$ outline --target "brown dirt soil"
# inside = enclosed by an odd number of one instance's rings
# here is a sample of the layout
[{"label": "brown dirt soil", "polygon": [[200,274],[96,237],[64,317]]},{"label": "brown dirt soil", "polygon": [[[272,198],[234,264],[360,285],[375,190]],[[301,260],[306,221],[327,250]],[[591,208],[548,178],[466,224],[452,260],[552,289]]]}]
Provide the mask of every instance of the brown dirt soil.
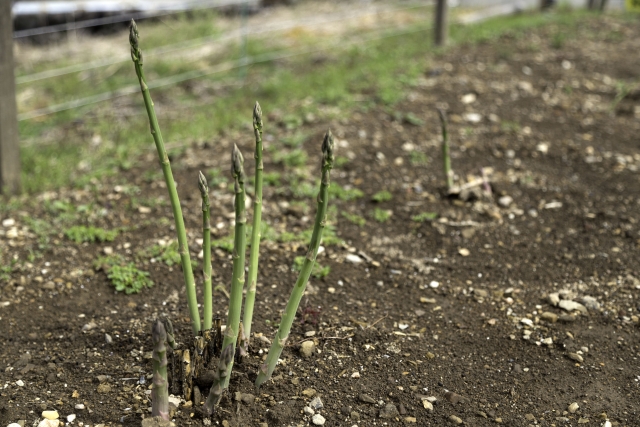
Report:
[{"label": "brown dirt soil", "polygon": [[[213,420],[213,425],[252,426],[314,425],[302,408],[319,395],[326,426],[420,425],[517,426],[602,425],[606,418],[618,426],[640,426],[639,268],[638,264],[640,189],[640,94],[637,87],[615,104],[619,81],[631,83],[639,78],[640,23],[607,17],[584,24],[573,37],[558,41],[559,28],[550,26],[478,45],[463,45],[440,55],[394,110],[381,106],[332,123],[307,123],[299,130],[311,136],[303,143],[310,160],[298,173],[316,175],[322,134],[329,125],[336,135],[338,155],[351,159],[333,172],[333,185],[362,190],[365,196],[353,201],[332,200],[338,211],[361,215],[368,222],[362,228],[338,214],[332,220],[344,243],[327,247],[317,260],[332,271],[323,279],[312,279],[275,377],[256,394],[251,384],[268,344],[254,336],[249,357],[233,371],[230,388]],[[73,425],[137,426],[149,414],[150,322],[161,313],[173,318],[180,342],[187,342],[191,334],[179,267],[139,260],[135,253],[173,236],[170,208],[152,152],[124,175],[83,189],[45,193],[5,222],[0,240],[8,255],[24,260],[41,246],[43,256],[18,264],[1,288],[0,327],[4,343],[0,358],[0,425],[24,419],[30,427],[44,409],[57,409],[64,421],[67,414],[77,414]],[[226,172],[231,142],[241,141],[249,176],[253,174],[251,131],[184,149],[173,158],[194,258],[199,251],[200,217],[196,172],[217,167]],[[305,253],[305,245],[263,241],[254,332],[271,339],[296,275],[291,269],[294,257]],[[466,201],[444,197],[436,106],[449,110],[453,168],[462,178],[490,167],[492,196]],[[309,228],[315,209],[312,197],[296,197],[287,185],[265,187],[265,220],[277,231],[297,232]],[[150,273],[155,285],[135,295],[115,293],[104,272],[94,270],[93,262],[108,246]],[[65,238],[61,228],[47,238],[46,229],[69,220],[108,228],[125,227],[114,242],[76,244]],[[214,239],[228,235],[232,213],[231,194],[224,184],[211,195]],[[214,284],[226,286],[231,275],[230,254],[214,250]],[[291,134],[265,104],[266,145]],[[174,416],[177,426],[204,425],[194,409],[182,402]],[[265,172],[292,173],[265,151]],[[214,311],[224,319],[227,299],[220,291],[215,293]],[[297,347],[305,338],[316,343],[313,355],[303,359]],[[393,211],[390,219],[382,224],[371,217],[375,208]],[[381,189],[392,192],[391,201],[373,202],[370,197]],[[438,218],[418,223],[411,218],[423,212],[435,212]],[[254,394],[252,398],[236,399],[236,392]],[[559,308],[577,301],[578,311]],[[359,254],[360,264],[347,259]]]}]

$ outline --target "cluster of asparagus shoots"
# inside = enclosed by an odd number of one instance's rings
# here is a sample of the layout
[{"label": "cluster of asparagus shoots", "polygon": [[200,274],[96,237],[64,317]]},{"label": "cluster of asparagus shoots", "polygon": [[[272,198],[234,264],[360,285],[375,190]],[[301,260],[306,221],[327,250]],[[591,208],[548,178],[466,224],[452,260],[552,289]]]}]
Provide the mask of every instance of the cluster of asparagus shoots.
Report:
[{"label": "cluster of asparagus shoots", "polygon": [[[241,324],[242,303],[245,278],[246,226],[244,157],[234,144],[231,161],[231,170],[234,180],[235,227],[233,257],[233,268],[228,316],[219,364],[214,377],[214,381],[204,407],[205,413],[211,414],[221,398],[224,390],[228,385],[236,351],[242,356],[248,349],[255,301],[261,233],[263,150],[262,136],[263,126],[261,106],[257,102],[253,111],[253,123],[255,139],[255,191],[247,292],[244,307],[244,317]],[[183,270],[192,329],[195,336],[200,336],[212,327],[212,306],[209,190],[205,176],[199,172],[199,188],[202,199],[203,223],[204,331],[201,324],[183,217],[175,184],[151,97],[143,74],[143,57],[139,45],[139,36],[136,24],[132,19],[130,31],[131,53],[149,119],[151,132],[154,139],[171,201]],[[332,133],[328,131],[322,143],[322,177],[317,201],[318,207],[309,249],[285,310],[278,332],[255,383],[257,388],[270,378],[285,345],[298,307],[313,268],[325,226],[331,170],[334,162],[334,145]],[[155,322],[153,331],[155,347],[157,344],[158,374],[159,382],[157,399],[162,401],[166,388],[166,351],[162,329],[166,329],[167,322]],[[154,388],[156,375],[155,366],[156,354],[154,346]]]},{"label": "cluster of asparagus shoots", "polygon": [[473,197],[491,196],[492,193],[487,168],[481,168],[479,177],[474,177],[467,182],[460,185],[454,184],[454,173],[451,167],[450,149],[448,129],[448,123],[445,111],[439,108],[437,110],[440,121],[442,134],[442,148],[443,168],[446,185],[446,191],[448,196],[454,196],[466,200]]}]

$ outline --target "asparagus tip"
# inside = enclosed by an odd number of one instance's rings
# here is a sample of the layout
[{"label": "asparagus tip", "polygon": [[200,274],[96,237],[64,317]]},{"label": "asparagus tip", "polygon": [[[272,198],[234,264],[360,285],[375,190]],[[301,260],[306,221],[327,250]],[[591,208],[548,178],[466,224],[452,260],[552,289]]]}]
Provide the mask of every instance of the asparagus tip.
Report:
[{"label": "asparagus tip", "polygon": [[333,167],[334,153],[333,154],[334,146],[334,139],[331,130],[328,130],[324,138],[322,145],[323,159],[326,166],[330,169]]},{"label": "asparagus tip", "polygon": [[166,339],[166,332],[164,323],[159,319],[158,320],[157,318],[152,327],[152,340],[154,344],[160,342],[164,342]]},{"label": "asparagus tip", "polygon": [[199,173],[199,183],[198,183],[200,191],[203,195],[208,194],[209,189],[208,186],[207,181],[204,175],[200,170]]},{"label": "asparagus tip", "polygon": [[443,109],[439,108],[437,108],[437,110],[441,123],[446,123],[446,113]]},{"label": "asparagus tip", "polygon": [[262,112],[260,104],[256,101],[253,112],[253,116],[254,124],[259,123],[261,124],[262,122]]},{"label": "asparagus tip", "polygon": [[139,36],[137,25],[133,18],[132,20],[131,18],[129,39],[131,46],[136,50],[138,46]]},{"label": "asparagus tip", "polygon": [[242,155],[239,149],[235,143],[234,145],[232,155],[232,167],[231,172],[234,177],[242,177],[244,174],[243,164],[244,160]]}]

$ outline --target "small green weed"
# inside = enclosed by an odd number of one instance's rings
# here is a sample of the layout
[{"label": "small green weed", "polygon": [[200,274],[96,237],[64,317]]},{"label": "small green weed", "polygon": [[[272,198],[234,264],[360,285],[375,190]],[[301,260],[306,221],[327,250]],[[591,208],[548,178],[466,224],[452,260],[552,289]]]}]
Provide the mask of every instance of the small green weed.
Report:
[{"label": "small green weed", "polygon": [[342,216],[348,220],[350,222],[360,227],[364,226],[366,223],[366,219],[356,214],[352,214],[347,212],[342,211]]},{"label": "small green weed", "polygon": [[423,212],[419,214],[412,216],[412,221],[421,223],[427,221],[431,221],[436,219],[438,215],[436,212]]},{"label": "small green weed", "polygon": [[113,241],[119,233],[119,230],[104,230],[106,229],[90,226],[73,226],[64,231],[65,236],[76,243],[81,243],[88,242],[92,243],[97,242]]},{"label": "small green weed", "polygon": [[[325,278],[330,272],[330,266],[323,266],[316,261],[314,264],[311,275],[316,278],[321,279]],[[301,270],[305,260],[305,256],[298,256],[294,259],[294,263],[292,267],[292,271],[299,271]]]},{"label": "small green weed", "polygon": [[117,254],[97,258],[93,264],[96,269],[105,271],[109,280],[115,287],[117,291],[123,291],[127,294],[138,293],[144,288],[153,287],[153,283],[149,277],[149,273],[138,269],[133,262],[127,263],[122,255]]},{"label": "small green weed", "polygon": [[274,161],[285,166],[290,168],[303,166],[306,164],[308,157],[306,152],[300,149],[295,149],[289,152],[276,152],[274,156]]},{"label": "small green weed", "polygon": [[371,200],[375,202],[384,202],[389,201],[392,199],[392,195],[389,191],[385,190],[383,190],[376,193],[372,196]]},{"label": "small green weed", "polygon": [[181,260],[180,255],[178,249],[178,241],[172,241],[168,244],[164,245],[155,245],[144,251],[140,255],[146,258],[150,258],[156,261],[160,261],[164,263],[170,267],[177,264],[180,264]]},{"label": "small green weed", "polygon": [[363,197],[364,193],[360,190],[356,188],[346,188],[336,184],[332,182],[332,184],[329,188],[329,193],[330,197],[334,197],[340,200],[347,201],[351,201]]},{"label": "small green weed", "polygon": [[265,184],[271,186],[280,187],[281,185],[281,174],[278,172],[271,172],[267,173],[263,173],[263,184]]},{"label": "small green weed", "polygon": [[341,168],[346,165],[350,162],[350,159],[348,157],[344,156],[337,156],[335,160],[335,164],[337,168]]},{"label": "small green weed", "polygon": [[375,220],[381,223],[383,223],[387,221],[391,218],[392,214],[392,210],[386,210],[378,208],[374,208],[372,215]]},{"label": "small green weed", "polygon": [[228,182],[228,178],[223,173],[220,168],[212,168],[209,172],[209,186],[212,188],[216,188],[221,186],[225,186]]},{"label": "small green weed", "polygon": [[300,148],[308,138],[308,135],[304,133],[297,132],[292,135],[282,138],[282,143],[287,146],[289,147],[296,148]]},{"label": "small green weed", "polygon": [[426,165],[428,162],[428,156],[424,153],[420,151],[412,151],[410,154],[410,160],[411,164],[415,166]]}]

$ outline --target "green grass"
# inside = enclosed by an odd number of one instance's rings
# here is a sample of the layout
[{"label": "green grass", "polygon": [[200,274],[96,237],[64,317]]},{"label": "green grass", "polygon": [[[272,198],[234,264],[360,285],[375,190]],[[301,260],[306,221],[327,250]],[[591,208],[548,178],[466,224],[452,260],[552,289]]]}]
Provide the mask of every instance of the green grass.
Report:
[{"label": "green grass", "polygon": [[366,219],[356,214],[352,214],[347,212],[342,211],[342,216],[350,222],[360,227],[363,227],[366,223]]},{"label": "green grass", "polygon": [[[313,266],[311,275],[316,278],[321,279],[325,278],[330,272],[330,266],[323,266],[316,261]],[[294,263],[292,267],[292,271],[299,271],[301,270],[305,260],[305,256],[298,256],[294,259]]]},{"label": "green grass", "polygon": [[154,245],[147,249],[140,252],[139,255],[142,258],[148,258],[154,261],[160,261],[170,267],[174,265],[180,265],[181,261],[180,255],[178,249],[178,242],[174,240],[165,245]]},{"label": "green grass", "polygon": [[392,211],[378,208],[375,208],[372,212],[372,217],[377,221],[381,223],[383,223],[387,221],[391,218],[392,214]]},{"label": "green grass", "polygon": [[119,233],[119,230],[106,230],[102,228],[90,226],[72,226],[64,231],[65,236],[76,243],[83,243],[87,242],[91,243],[98,242],[110,242],[114,240]]},{"label": "green grass", "polygon": [[384,202],[389,201],[392,199],[392,195],[389,191],[385,190],[383,190],[374,194],[371,198],[372,201],[377,202]]},{"label": "green grass", "polygon": [[412,221],[421,223],[427,221],[431,221],[436,219],[438,215],[436,212],[422,212],[422,213],[412,216]]},{"label": "green grass", "polygon": [[[312,112],[318,121],[347,116],[354,110],[366,111],[376,102],[391,107],[399,101],[423,73],[436,51],[431,54],[424,37],[430,34],[425,25],[424,30],[380,39],[361,44],[329,49],[324,53],[330,60],[317,63],[316,56],[302,55],[287,61],[268,61],[251,66],[246,77],[246,84],[237,85],[237,70],[200,78],[192,82],[204,87],[204,93],[215,93],[217,96],[203,96],[188,83],[151,90],[159,112],[159,120],[166,142],[212,140],[223,130],[227,132],[249,124],[252,101],[259,99],[265,112],[280,110],[283,125],[291,130],[301,126],[306,115]],[[125,105],[130,105],[132,113],[123,114],[110,101],[20,122],[23,189],[31,193],[73,185],[81,188],[90,182],[135,166],[141,154],[153,148],[141,96],[137,93],[124,98]],[[77,98],[137,84],[131,62],[126,62],[115,67],[108,67],[18,86],[18,92],[30,91],[39,94],[21,107],[23,112]],[[527,28],[548,24],[562,27],[568,38],[577,24],[597,17],[578,11],[569,13],[529,14],[492,19],[476,25],[451,27],[451,44],[487,42],[507,31],[518,36]],[[143,51],[178,41],[217,33],[215,17],[200,15],[194,19],[178,18],[166,23],[140,23]],[[145,57],[145,69],[150,82],[239,57],[238,48],[221,51],[220,56],[195,63],[173,59],[171,55],[149,55]],[[274,40],[250,39],[247,47],[249,54],[259,54],[281,48]],[[294,167],[307,163],[304,155],[295,151],[279,160]],[[42,63],[29,70],[18,68],[18,75],[65,64],[63,60],[55,63]],[[285,143],[294,148],[304,142],[304,134],[295,133]],[[404,117],[406,122],[420,125],[422,118]],[[127,47],[127,34],[118,34],[118,42]],[[318,40],[301,40],[303,46],[322,42]],[[210,88],[230,84],[222,92]]]},{"label": "green grass", "polygon": [[138,269],[134,263],[127,262],[120,254],[98,257],[93,263],[95,268],[104,271],[112,285],[116,288],[116,291],[122,291],[127,294],[138,293],[145,288],[153,287],[153,281],[149,278],[150,274],[148,272]]}]

